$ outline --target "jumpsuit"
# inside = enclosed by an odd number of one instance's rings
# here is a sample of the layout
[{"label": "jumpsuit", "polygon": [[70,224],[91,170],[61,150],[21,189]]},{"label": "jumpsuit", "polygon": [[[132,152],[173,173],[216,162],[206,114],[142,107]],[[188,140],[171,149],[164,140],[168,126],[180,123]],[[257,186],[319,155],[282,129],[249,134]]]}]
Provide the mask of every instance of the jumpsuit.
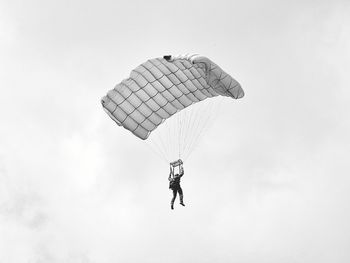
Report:
[{"label": "jumpsuit", "polygon": [[178,192],[179,194],[180,200],[180,204],[184,205],[183,202],[183,193],[182,189],[180,185],[180,180],[183,175],[184,175],[183,170],[180,174],[176,174],[172,179],[170,175],[169,178],[170,183],[169,187],[173,192],[173,196],[171,200],[171,207],[173,208],[174,203]]}]

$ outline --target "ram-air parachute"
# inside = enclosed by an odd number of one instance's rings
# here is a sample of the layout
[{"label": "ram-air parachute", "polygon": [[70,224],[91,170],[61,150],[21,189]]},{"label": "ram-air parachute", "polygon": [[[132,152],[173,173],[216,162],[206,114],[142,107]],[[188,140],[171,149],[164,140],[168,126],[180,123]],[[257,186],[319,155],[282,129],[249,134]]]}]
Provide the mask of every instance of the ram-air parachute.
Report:
[{"label": "ram-air parachute", "polygon": [[204,113],[203,109],[195,109],[196,103],[219,95],[238,99],[244,97],[244,92],[239,83],[208,58],[198,55],[187,55],[183,56],[165,56],[161,58],[150,59],[133,70],[128,78],[119,83],[102,98],[101,102],[108,115],[119,125],[130,131],[142,140],[146,140],[160,126],[169,126],[166,134],[159,137],[159,142],[155,141],[154,146],[163,157],[168,161],[178,157],[185,159],[195,145],[194,140],[198,140],[207,121],[207,116],[210,112]]}]

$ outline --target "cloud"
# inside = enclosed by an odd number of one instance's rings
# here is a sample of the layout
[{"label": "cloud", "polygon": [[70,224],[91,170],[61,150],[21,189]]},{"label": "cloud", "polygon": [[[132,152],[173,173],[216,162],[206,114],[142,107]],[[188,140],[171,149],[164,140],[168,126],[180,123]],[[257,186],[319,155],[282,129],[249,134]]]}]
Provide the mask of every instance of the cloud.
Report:
[{"label": "cloud", "polygon": [[[195,6],[179,15],[191,14],[192,23],[178,17],[168,5],[151,18],[143,11],[156,9],[157,3],[137,7],[139,17],[123,11],[136,9],[135,2],[123,8],[107,2],[96,5],[76,2],[69,9],[66,3],[42,3],[38,1],[19,9],[14,3],[6,5],[9,15],[0,19],[0,28],[7,28],[1,36],[3,60],[0,78],[3,89],[0,98],[0,261],[9,262],[184,262],[192,261],[295,262],[347,262],[349,258],[346,248],[349,239],[348,186],[349,127],[348,114],[349,29],[348,4],[340,1],[333,4],[308,2],[288,4],[273,1],[254,5],[222,1],[205,6],[200,14]],[[185,166],[186,173],[182,183],[185,195],[186,208],[177,205],[174,211],[169,209],[171,193],[167,188],[168,167],[141,142],[109,120],[99,105],[100,97],[128,74],[131,69],[151,56],[162,56],[162,52],[181,53],[187,48],[208,55],[241,82],[246,92],[246,98],[232,103],[224,100],[221,113]]]}]

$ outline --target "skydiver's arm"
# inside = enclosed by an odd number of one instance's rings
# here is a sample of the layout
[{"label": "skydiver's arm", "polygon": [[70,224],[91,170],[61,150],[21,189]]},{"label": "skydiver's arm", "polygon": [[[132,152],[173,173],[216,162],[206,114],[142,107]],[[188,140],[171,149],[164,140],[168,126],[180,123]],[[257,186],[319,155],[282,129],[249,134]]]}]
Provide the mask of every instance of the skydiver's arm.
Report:
[{"label": "skydiver's arm", "polygon": [[179,169],[179,171],[180,169],[179,174],[181,178],[184,174],[184,169],[182,165],[181,165]]},{"label": "skydiver's arm", "polygon": [[173,173],[172,167],[170,165],[170,171],[169,175],[168,180],[171,181]]}]

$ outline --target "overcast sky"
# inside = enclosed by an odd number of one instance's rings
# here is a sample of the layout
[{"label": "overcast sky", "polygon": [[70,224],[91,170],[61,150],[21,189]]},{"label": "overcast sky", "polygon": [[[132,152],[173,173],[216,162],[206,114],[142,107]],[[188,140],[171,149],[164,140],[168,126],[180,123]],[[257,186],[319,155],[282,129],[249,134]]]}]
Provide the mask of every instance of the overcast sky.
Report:
[{"label": "overcast sky", "polygon": [[[111,1],[86,1],[0,0],[0,263],[59,263],[171,262],[264,262],[269,263],[292,262],[350,262],[350,177],[350,117],[350,1],[257,1],[218,0],[214,1]],[[101,108],[100,99],[110,89],[126,77],[133,68],[150,58],[182,53],[199,53],[210,58],[240,82],[247,95],[239,101],[223,100],[221,113],[185,165],[185,175],[182,181],[186,206],[169,210],[171,193],[167,187],[168,166],[140,140],[127,131],[115,125]]]}]

